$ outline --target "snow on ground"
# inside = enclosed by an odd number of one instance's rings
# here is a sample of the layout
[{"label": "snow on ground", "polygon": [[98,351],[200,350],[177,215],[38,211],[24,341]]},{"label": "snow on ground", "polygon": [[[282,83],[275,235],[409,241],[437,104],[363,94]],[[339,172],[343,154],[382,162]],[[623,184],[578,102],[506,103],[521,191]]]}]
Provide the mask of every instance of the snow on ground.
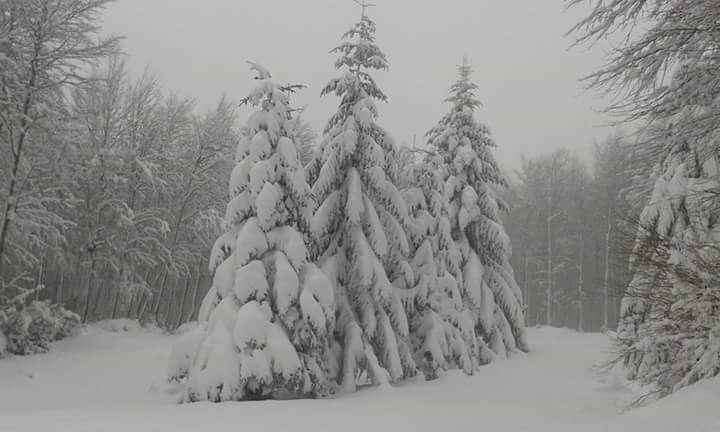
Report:
[{"label": "snow on ground", "polygon": [[330,400],[275,401],[217,404],[201,403],[180,406],[164,381],[167,360],[174,337],[128,325],[114,325],[87,328],[81,336],[57,343],[51,353],[0,361],[0,432],[43,431],[129,431],[133,432],[237,430],[295,432],[394,430],[420,432],[431,431],[479,430],[491,432],[624,432],[720,432],[720,411],[716,408],[720,395],[720,380],[714,380],[691,387],[674,396],[642,408],[622,413],[633,397],[618,381],[601,376],[594,367],[604,356],[609,344],[603,335],[574,333],[568,330],[544,328],[528,330],[533,350],[531,354],[485,367],[473,378],[453,372],[434,382],[416,382],[389,389],[366,388],[357,393]]}]

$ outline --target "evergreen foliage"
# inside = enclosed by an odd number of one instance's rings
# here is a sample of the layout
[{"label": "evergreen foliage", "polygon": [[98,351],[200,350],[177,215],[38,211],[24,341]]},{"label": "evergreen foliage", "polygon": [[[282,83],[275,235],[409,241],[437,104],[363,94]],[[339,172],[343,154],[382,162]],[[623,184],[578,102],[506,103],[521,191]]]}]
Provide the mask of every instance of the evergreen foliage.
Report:
[{"label": "evergreen foliage", "polygon": [[[527,351],[528,347],[525,336],[522,294],[514,278],[514,274],[509,261],[511,253],[510,241],[501,223],[500,214],[508,209],[503,200],[497,196],[496,188],[506,186],[506,182],[502,175],[492,154],[495,144],[487,127],[474,118],[475,110],[481,105],[475,94],[477,87],[470,79],[472,70],[466,61],[459,68],[459,79],[450,87],[450,96],[445,100],[452,105],[450,112],[444,116],[436,126],[427,133],[429,144],[442,157],[445,182],[444,191],[449,204],[449,215],[452,237],[457,243],[462,255],[462,281],[460,285],[464,301],[472,309],[477,335],[497,354],[504,355],[506,351]],[[487,362],[491,357],[481,353],[481,362]]]}]

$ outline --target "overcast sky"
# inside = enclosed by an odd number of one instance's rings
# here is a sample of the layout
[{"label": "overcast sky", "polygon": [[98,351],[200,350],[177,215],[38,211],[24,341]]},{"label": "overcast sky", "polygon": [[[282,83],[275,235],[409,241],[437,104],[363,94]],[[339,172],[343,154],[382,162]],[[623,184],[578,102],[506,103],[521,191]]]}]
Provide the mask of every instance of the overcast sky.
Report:
[{"label": "overcast sky", "polygon": [[[601,139],[610,131],[602,127],[608,118],[600,112],[605,104],[594,92],[585,91],[577,79],[602,65],[603,48],[569,48],[572,41],[563,35],[584,14],[584,10],[565,10],[564,0],[373,0],[378,5],[368,11],[378,26],[377,41],[388,57],[390,70],[375,75],[390,101],[380,106],[380,124],[390,131],[399,143],[411,143],[415,134],[420,145],[424,134],[449,108],[443,103],[448,87],[456,77],[456,66],[466,54],[475,69],[474,79],[480,87],[478,95],[484,105],[476,115],[489,126],[498,145],[497,157],[506,168],[517,168],[522,154],[531,155],[561,147],[573,148],[587,158],[593,138]],[[359,7],[349,0],[120,0],[108,7],[105,31],[126,36],[124,47],[132,72],[139,73],[148,65],[167,88],[197,99],[200,109],[211,108],[223,93],[238,100],[254,85],[245,60],[251,60],[266,66],[280,82],[306,83],[309,87],[294,99],[295,105],[307,106],[306,117],[319,131],[338,104],[337,98],[318,95],[327,81],[339,73],[332,68],[336,57],[328,53],[360,15]]]}]

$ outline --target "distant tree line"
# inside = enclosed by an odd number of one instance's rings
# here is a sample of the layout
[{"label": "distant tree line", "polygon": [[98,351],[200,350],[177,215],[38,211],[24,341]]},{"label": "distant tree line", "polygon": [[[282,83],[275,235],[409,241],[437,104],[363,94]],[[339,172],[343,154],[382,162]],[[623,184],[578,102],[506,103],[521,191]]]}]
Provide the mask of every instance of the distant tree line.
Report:
[{"label": "distant tree line", "polygon": [[634,231],[633,219],[634,209],[628,199],[627,193],[632,181],[632,164],[635,149],[630,140],[617,133],[595,144],[591,166],[587,166],[571,150],[563,149],[523,159],[521,168],[514,173],[507,197],[511,210],[506,223],[513,247],[512,261],[518,282],[525,292],[527,325],[536,324],[562,326],[584,331],[596,331],[615,328],[621,299],[631,275],[628,262]]}]

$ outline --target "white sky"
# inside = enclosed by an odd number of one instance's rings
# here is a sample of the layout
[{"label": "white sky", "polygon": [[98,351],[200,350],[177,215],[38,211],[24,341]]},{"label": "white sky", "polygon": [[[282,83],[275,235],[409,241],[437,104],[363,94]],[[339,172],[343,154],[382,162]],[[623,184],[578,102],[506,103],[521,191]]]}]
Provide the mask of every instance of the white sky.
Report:
[{"label": "white sky", "polygon": [[[506,168],[518,168],[520,157],[567,146],[587,157],[593,138],[601,139],[610,131],[602,127],[608,118],[599,112],[605,105],[596,93],[584,90],[578,79],[602,65],[604,51],[600,48],[569,48],[572,41],[563,35],[584,14],[584,10],[566,10],[564,0],[373,0],[379,5],[369,10],[378,27],[377,41],[389,59],[390,71],[375,74],[378,82],[389,98],[388,104],[380,104],[380,124],[391,132],[399,143],[411,143],[414,133],[422,144],[424,134],[449,108],[442,102],[456,74],[456,66],[466,54],[475,69],[474,79],[480,88],[478,96],[484,104],[477,117],[489,126],[498,145],[497,157]],[[280,82],[304,83],[310,86],[294,99],[295,106],[307,105],[306,117],[319,132],[339,101],[335,98],[318,96],[325,83],[339,73],[332,68],[336,57],[327,53],[339,42],[341,34],[359,18],[360,8],[350,0],[120,0],[107,8],[105,32],[127,36],[124,45],[132,71],[138,74],[148,65],[166,88],[196,99],[201,109],[211,108],[223,93],[234,99],[243,98],[254,82],[245,60],[251,60],[266,66]]]}]

